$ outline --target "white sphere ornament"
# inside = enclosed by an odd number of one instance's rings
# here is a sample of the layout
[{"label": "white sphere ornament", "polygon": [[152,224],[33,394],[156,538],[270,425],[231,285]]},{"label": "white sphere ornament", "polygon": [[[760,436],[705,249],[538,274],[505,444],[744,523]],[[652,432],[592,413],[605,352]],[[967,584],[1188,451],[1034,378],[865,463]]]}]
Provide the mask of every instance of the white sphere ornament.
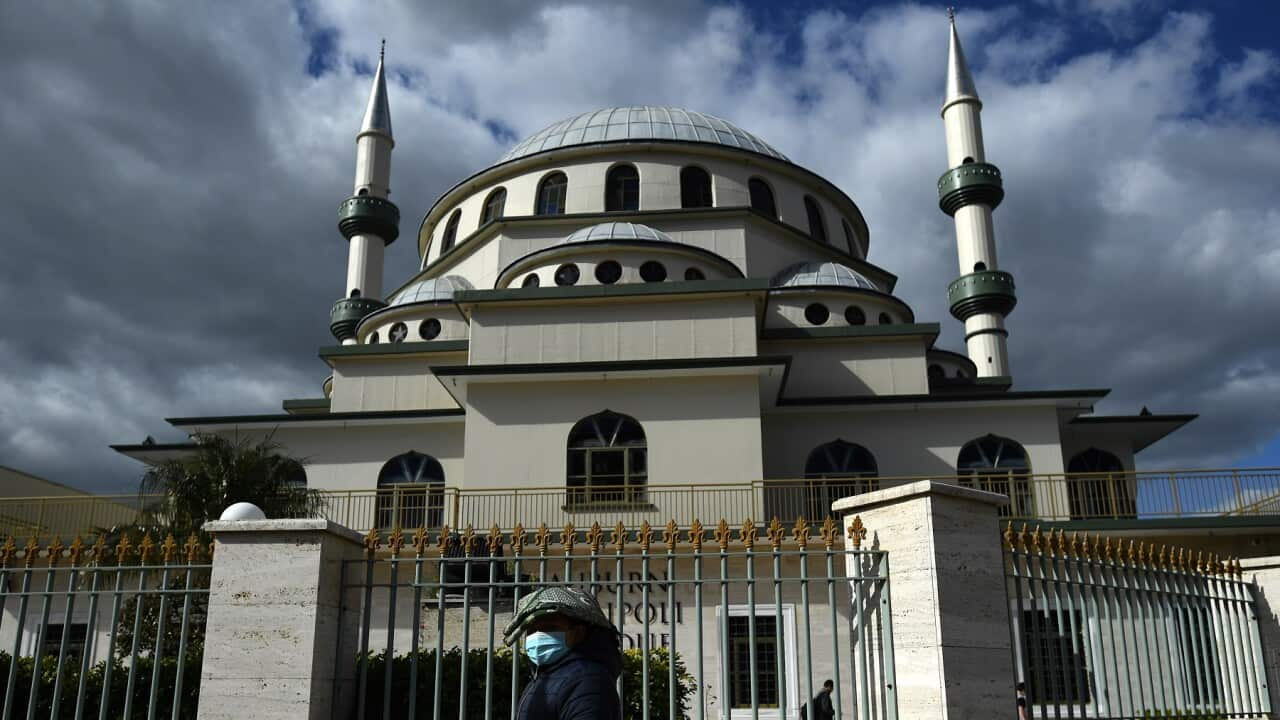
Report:
[{"label": "white sphere ornament", "polygon": [[260,508],[253,504],[248,502],[237,502],[227,507],[220,516],[220,520],[231,521],[263,520],[267,519],[264,512]]}]

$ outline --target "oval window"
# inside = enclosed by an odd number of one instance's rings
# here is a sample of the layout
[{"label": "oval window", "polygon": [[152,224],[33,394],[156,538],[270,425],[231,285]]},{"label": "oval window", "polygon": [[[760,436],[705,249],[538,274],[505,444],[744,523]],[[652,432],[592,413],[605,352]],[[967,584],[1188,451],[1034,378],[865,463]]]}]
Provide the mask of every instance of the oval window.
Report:
[{"label": "oval window", "polygon": [[813,325],[822,325],[826,323],[829,318],[830,313],[827,307],[821,303],[812,303],[805,308],[804,313],[806,320]]},{"label": "oval window", "polygon": [[441,333],[441,324],[439,320],[434,318],[425,319],[420,325],[419,330],[420,337],[424,340],[433,340]]},{"label": "oval window", "polygon": [[571,286],[576,284],[580,278],[580,271],[576,264],[569,263],[561,266],[556,270],[554,278],[557,285],[562,286]]},{"label": "oval window", "polygon": [[603,284],[614,284],[620,279],[622,272],[621,266],[617,261],[611,260],[606,260],[596,266],[594,273],[596,279]]},{"label": "oval window", "polygon": [[691,267],[685,270],[684,277],[686,281],[698,281],[705,280],[705,274],[699,268]]},{"label": "oval window", "polygon": [[522,282],[522,287],[529,288],[535,288],[540,286],[540,279],[538,275],[534,273],[531,273],[526,276]]},{"label": "oval window", "polygon": [[406,324],[402,322],[396,322],[391,328],[389,332],[389,340],[394,343],[401,343],[407,338],[408,332]]},{"label": "oval window", "polygon": [[378,332],[374,332],[368,336],[367,343],[370,344],[375,344],[379,343],[380,337]]},{"label": "oval window", "polygon": [[845,319],[850,326],[860,326],[866,324],[866,317],[864,312],[858,306],[850,305],[845,309]]},{"label": "oval window", "polygon": [[641,265],[639,272],[642,279],[646,282],[661,282],[665,280],[667,276],[667,272],[665,267],[662,263],[655,261],[647,261]]},{"label": "oval window", "polygon": [[887,313],[881,312],[878,318],[879,324],[884,325],[889,325],[893,323],[892,317]]}]

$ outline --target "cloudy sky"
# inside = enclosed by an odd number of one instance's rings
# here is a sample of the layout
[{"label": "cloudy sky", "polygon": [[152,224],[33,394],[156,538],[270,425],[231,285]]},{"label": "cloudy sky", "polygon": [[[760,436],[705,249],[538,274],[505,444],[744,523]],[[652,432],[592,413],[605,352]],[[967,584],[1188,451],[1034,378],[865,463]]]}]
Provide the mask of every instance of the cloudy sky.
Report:
[{"label": "cloudy sky", "polygon": [[[945,286],[957,273],[952,225],[936,208],[935,179],[946,168],[939,106],[946,52],[946,20],[942,5],[825,3],[700,4],[673,0],[537,5],[521,0],[455,2],[247,2],[238,6],[157,2],[0,3],[0,186],[5,192],[0,297],[7,318],[0,336],[0,463],[94,490],[133,491],[140,467],[106,448],[111,443],[182,439],[162,417],[278,411],[283,398],[318,396],[327,369],[314,352],[329,343],[328,308],[344,289],[346,245],[335,229],[335,208],[351,192],[354,142],[380,37],[387,40],[394,128],[393,194],[410,232],[442,190],[498,158],[515,140],[563,117],[614,104],[672,104],[728,117],[842,188],[861,206],[872,231],[871,260],[901,276],[897,291],[923,319],[943,322],[942,346],[961,348],[959,326],[945,311]],[[1102,412],[1199,412],[1202,418],[1143,454],[1146,468],[1280,464],[1280,52],[1273,37],[1280,13],[1271,2],[1226,2],[1172,6],[1153,0],[1043,0],[1033,4],[963,3],[957,20],[983,100],[988,157],[1005,173],[1008,197],[995,216],[1001,263],[1018,277],[1020,305],[1009,320],[1011,362],[1018,388],[1112,387]],[[402,238],[387,254],[387,286],[396,287],[418,267],[413,241]]]}]

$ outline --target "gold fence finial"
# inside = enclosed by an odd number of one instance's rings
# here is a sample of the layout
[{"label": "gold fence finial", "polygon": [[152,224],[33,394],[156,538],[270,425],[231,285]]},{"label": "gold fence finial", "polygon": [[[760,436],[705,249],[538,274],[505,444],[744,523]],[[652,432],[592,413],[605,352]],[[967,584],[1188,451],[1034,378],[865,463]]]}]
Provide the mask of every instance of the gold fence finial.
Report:
[{"label": "gold fence finial", "polygon": [[665,527],[663,535],[663,540],[668,552],[674,552],[676,546],[679,540],[679,532],[678,527],[674,519],[670,519]]},{"label": "gold fence finial", "polygon": [[1186,548],[1178,547],[1175,562],[1175,568],[1181,571],[1186,572],[1188,564]]},{"label": "gold fence finial", "polygon": [[752,519],[747,518],[739,531],[739,541],[749,550],[753,549],[757,536],[757,530]]},{"label": "gold fence finial", "polygon": [[1136,541],[1132,539],[1129,541],[1126,558],[1129,564],[1134,566],[1137,556],[1137,548]]},{"label": "gold fence finial", "polygon": [[1156,553],[1154,542],[1148,542],[1146,545],[1146,564],[1150,567],[1155,567]]},{"label": "gold fence finial", "polygon": [[1109,535],[1105,538],[1104,553],[1104,560],[1109,564],[1114,562],[1112,539]]},{"label": "gold fence finial", "polygon": [[577,534],[575,527],[572,523],[566,523],[564,526],[560,535],[560,540],[566,554],[572,554],[573,548],[576,542]]},{"label": "gold fence finial", "polygon": [[1196,572],[1200,573],[1204,573],[1204,555],[1203,551],[1198,551],[1196,557],[1195,564],[1195,568]]},{"label": "gold fence finial", "polygon": [[393,557],[398,557],[405,544],[405,537],[402,529],[397,523],[388,539],[387,545],[390,550]]},{"label": "gold fence finial", "polygon": [[7,567],[17,553],[17,547],[13,537],[8,535],[3,545],[0,545],[0,567]]},{"label": "gold fence finial", "polygon": [[55,536],[52,542],[47,548],[47,560],[49,567],[55,567],[61,558],[65,548],[59,537]]},{"label": "gold fence finial", "polygon": [[785,532],[779,519],[775,515],[768,525],[767,532],[771,546],[775,551],[780,549]]},{"label": "gold fence finial", "polygon": [[717,525],[714,535],[721,552],[726,551],[730,543],[731,533],[729,526],[726,520],[722,517]]},{"label": "gold fence finial", "polygon": [[652,527],[647,520],[641,522],[637,537],[642,549],[642,553],[648,553],[652,544],[654,532]]},{"label": "gold fence finial", "polygon": [[1041,555],[1044,537],[1038,524],[1031,535],[1031,550],[1037,555]]},{"label": "gold fence finial", "polygon": [[77,534],[69,547],[69,554],[72,566],[80,566],[86,547],[81,536]]},{"label": "gold fence finial", "polygon": [[464,554],[468,556],[474,555],[475,549],[476,535],[472,524],[468,523],[463,533],[462,541]]},{"label": "gold fence finial", "polygon": [[803,516],[799,516],[792,530],[792,536],[795,543],[799,546],[801,550],[806,550],[811,534],[811,528],[807,520]]},{"label": "gold fence finial", "polygon": [[1071,537],[1069,546],[1070,556],[1074,559],[1079,559],[1081,556],[1081,546],[1080,535],[1078,531],[1073,531]]},{"label": "gold fence finial", "polygon": [[854,548],[859,549],[867,535],[867,531],[859,514],[855,516],[848,528],[848,536],[851,540]]},{"label": "gold fence finial", "polygon": [[115,548],[117,565],[123,565],[125,560],[132,550],[132,546],[127,534],[124,534],[117,543]]},{"label": "gold fence finial", "polygon": [[517,522],[512,531],[510,539],[514,554],[519,555],[526,543],[527,535],[527,531],[521,523]]},{"label": "gold fence finial", "polygon": [[381,545],[380,534],[377,528],[372,528],[366,534],[363,540],[363,547],[367,556],[372,558]]},{"label": "gold fence finial", "polygon": [[535,534],[535,544],[538,548],[541,555],[546,555],[548,546],[550,541],[550,531],[545,522],[541,522]]},{"label": "gold fence finial", "polygon": [[453,540],[451,530],[449,525],[445,524],[441,527],[440,533],[437,540],[436,547],[442,554],[448,550],[452,544]]},{"label": "gold fence finial", "polygon": [[487,548],[490,556],[497,556],[502,551],[502,534],[500,529],[496,523],[492,523],[487,538]]},{"label": "gold fence finial", "polygon": [[590,550],[593,555],[599,554],[603,540],[603,531],[598,521],[593,523],[586,536]]},{"label": "gold fence finial", "polygon": [[1095,549],[1094,545],[1091,541],[1092,539],[1089,533],[1085,532],[1082,536],[1082,556],[1085,560],[1090,561],[1095,560]]},{"label": "gold fence finial", "polygon": [[24,563],[27,568],[31,567],[38,555],[39,549],[37,538],[33,535],[28,541],[24,549]]},{"label": "gold fence finial", "polygon": [[201,548],[201,544],[199,538],[194,531],[188,537],[183,545],[184,561],[190,565],[196,564]]},{"label": "gold fence finial", "polygon": [[1029,537],[1028,524],[1023,521],[1021,529],[1017,536],[1017,539],[1019,550],[1023,552],[1027,552],[1029,547]]},{"label": "gold fence finial", "polygon": [[90,549],[90,561],[99,565],[102,563],[104,558],[108,557],[108,550],[105,538],[100,532],[96,537],[93,545]]},{"label": "gold fence finial", "polygon": [[1014,538],[1013,525],[1012,521],[1009,521],[1003,534],[1002,535],[1006,549],[1010,550],[1014,550]]},{"label": "gold fence finial", "polygon": [[166,534],[165,538],[161,545],[161,555],[164,564],[171,564],[177,556],[179,550],[179,546],[174,536],[171,532]]},{"label": "gold fence finial", "polygon": [[622,553],[624,550],[629,538],[629,534],[622,521],[619,520],[614,528],[611,532],[611,544],[614,546],[616,553]]},{"label": "gold fence finial", "polygon": [[696,554],[702,551],[706,531],[699,519],[695,518],[692,523],[688,532],[688,538]]},{"label": "gold fence finial", "polygon": [[155,544],[148,530],[144,535],[142,540],[137,547],[137,552],[142,564],[146,565],[155,549]]},{"label": "gold fence finial", "polygon": [[1168,549],[1166,544],[1161,544],[1157,559],[1158,567],[1162,570],[1168,570]]},{"label": "gold fence finial", "polygon": [[834,546],[836,538],[840,536],[841,530],[831,517],[828,515],[824,520],[819,532],[823,540],[824,545],[827,550],[831,550]]},{"label": "gold fence finial", "polygon": [[414,532],[412,537],[411,544],[417,557],[425,556],[427,548],[430,543],[430,533],[421,524]]}]

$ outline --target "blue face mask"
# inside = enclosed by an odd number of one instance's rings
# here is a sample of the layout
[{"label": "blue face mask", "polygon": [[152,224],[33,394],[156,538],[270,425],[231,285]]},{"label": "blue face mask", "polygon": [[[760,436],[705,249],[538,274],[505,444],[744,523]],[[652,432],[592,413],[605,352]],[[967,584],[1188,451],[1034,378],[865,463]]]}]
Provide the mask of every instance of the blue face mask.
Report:
[{"label": "blue face mask", "polygon": [[538,666],[544,666],[555,663],[570,651],[566,641],[566,633],[561,631],[535,632],[526,636],[524,645],[526,653],[532,663]]}]

